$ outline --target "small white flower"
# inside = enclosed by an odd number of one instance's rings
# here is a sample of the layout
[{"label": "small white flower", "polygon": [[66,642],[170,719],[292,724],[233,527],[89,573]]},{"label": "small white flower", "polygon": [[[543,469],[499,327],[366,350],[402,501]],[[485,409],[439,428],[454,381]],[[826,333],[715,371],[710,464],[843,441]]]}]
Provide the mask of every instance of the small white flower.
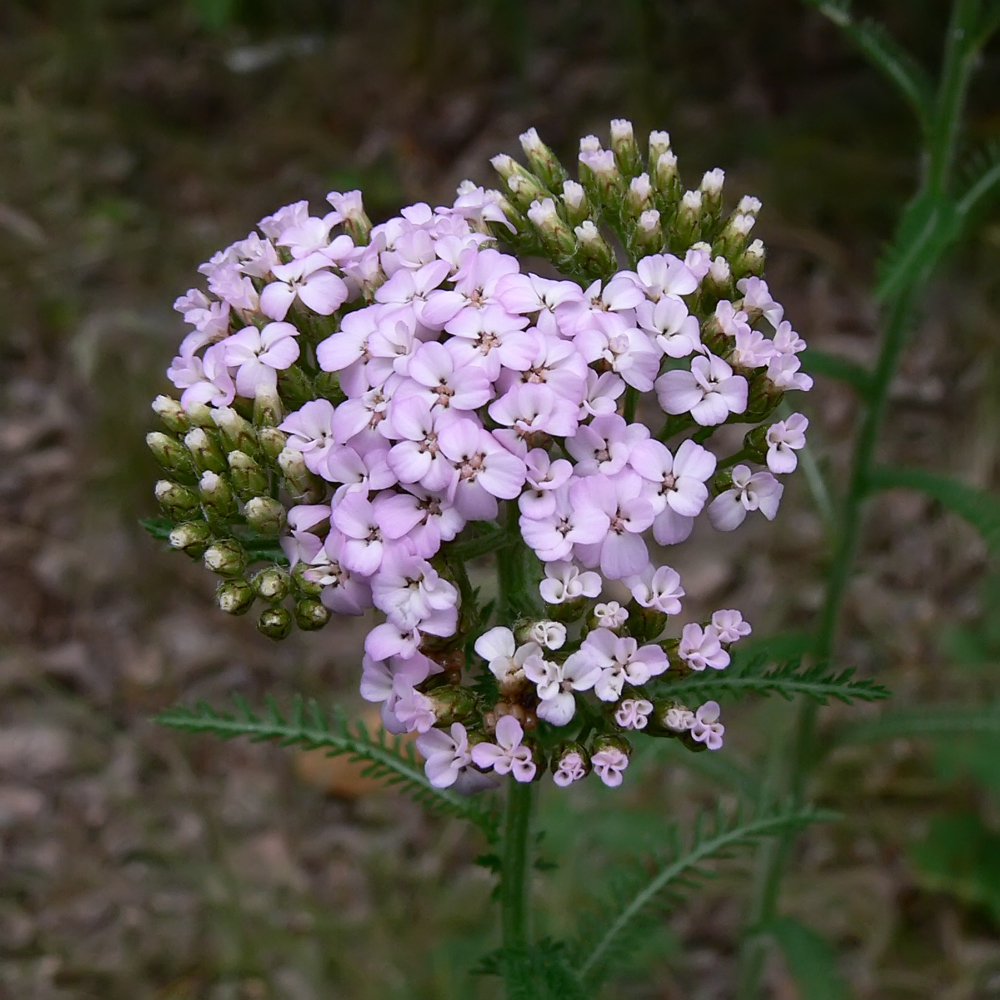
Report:
[{"label": "small white flower", "polygon": [[805,447],[806,441],[805,435],[809,422],[802,414],[796,413],[785,420],[777,422],[769,427],[766,434],[768,449],[766,457],[768,467],[774,474],[783,474],[793,472],[797,465],[797,457],[794,452]]}]

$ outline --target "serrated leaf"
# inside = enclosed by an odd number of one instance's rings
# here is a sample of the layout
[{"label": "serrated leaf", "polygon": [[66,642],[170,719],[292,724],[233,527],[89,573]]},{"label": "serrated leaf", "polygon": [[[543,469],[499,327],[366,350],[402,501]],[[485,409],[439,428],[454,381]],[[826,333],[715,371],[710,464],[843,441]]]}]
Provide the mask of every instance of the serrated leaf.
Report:
[{"label": "serrated leaf", "polygon": [[850,1000],[851,992],[837,968],[836,952],[829,942],[814,930],[794,918],[782,917],[772,920],[761,928],[761,932],[770,935],[777,942],[785,957],[789,971],[799,988],[799,993],[803,1000]]},{"label": "serrated leaf", "polygon": [[718,808],[708,816],[699,816],[694,825],[695,831],[688,846],[683,849],[674,825],[673,850],[659,859],[652,875],[646,865],[640,865],[629,882],[621,885],[610,904],[601,907],[602,916],[609,911],[615,914],[603,932],[588,928],[580,936],[576,949],[579,956],[578,977],[594,989],[604,979],[612,962],[629,949],[629,943],[623,935],[654,903],[680,899],[675,891],[679,886],[690,891],[707,873],[702,867],[706,862],[728,856],[734,850],[747,847],[766,837],[822,820],[833,818],[833,814],[799,808],[770,813],[748,819],[739,812],[727,819]]},{"label": "serrated leaf", "polygon": [[408,795],[432,809],[464,818],[476,824],[492,843],[497,837],[497,818],[494,810],[473,798],[463,796],[452,789],[439,789],[430,784],[412,746],[380,730],[371,736],[361,720],[352,725],[339,711],[330,720],[315,701],[310,699],[302,708],[297,698],[290,718],[286,719],[273,698],[266,699],[266,714],[262,717],[252,712],[243,698],[236,696],[237,715],[219,712],[203,702],[193,708],[177,707],[167,710],[156,717],[156,722],[174,728],[194,732],[210,732],[223,738],[244,736],[256,742],[273,740],[284,746],[300,744],[310,749],[326,749],[329,756],[347,755],[351,760],[368,763],[366,769],[372,776],[403,786]]},{"label": "serrated leaf", "polygon": [[140,519],[139,524],[154,538],[161,541],[168,542],[170,533],[176,525],[174,522],[164,517],[152,518]]},{"label": "serrated leaf", "polygon": [[921,491],[970,523],[981,535],[994,556],[1000,556],[1000,502],[992,495],[946,475],[914,469],[878,468],[871,473],[868,482],[869,492],[900,487]]},{"label": "serrated leaf", "polygon": [[769,695],[775,694],[788,699],[800,694],[826,705],[831,698],[846,703],[881,700],[889,697],[890,691],[870,679],[855,679],[853,667],[832,673],[825,663],[803,668],[797,660],[767,670],[768,658],[759,657],[741,665],[737,663],[721,671],[709,670],[690,674],[671,682],[668,674],[648,687],[658,694],[679,698],[686,703],[695,704],[705,699],[729,696],[739,698],[748,694]]},{"label": "serrated leaf", "polygon": [[863,398],[867,397],[870,391],[872,378],[868,369],[862,365],[841,356],[809,347],[801,355],[803,370],[811,374],[830,378],[849,384]]},{"label": "serrated leaf", "polygon": [[890,739],[950,737],[975,734],[1000,735],[1000,703],[984,706],[946,706],[934,708],[899,709],[886,713],[878,719],[850,723],[833,729],[825,743],[828,749],[835,745],[872,743]]}]

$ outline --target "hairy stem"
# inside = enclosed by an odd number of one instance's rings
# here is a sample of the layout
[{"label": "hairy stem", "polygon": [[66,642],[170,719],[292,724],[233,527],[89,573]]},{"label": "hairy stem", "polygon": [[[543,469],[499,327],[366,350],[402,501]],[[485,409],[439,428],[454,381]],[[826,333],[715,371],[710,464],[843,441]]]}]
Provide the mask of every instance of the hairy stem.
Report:
[{"label": "hairy stem", "polygon": [[502,936],[504,949],[509,953],[523,953],[529,942],[529,926],[528,893],[530,870],[529,851],[528,847],[532,801],[532,784],[510,780],[507,796],[501,888]]}]

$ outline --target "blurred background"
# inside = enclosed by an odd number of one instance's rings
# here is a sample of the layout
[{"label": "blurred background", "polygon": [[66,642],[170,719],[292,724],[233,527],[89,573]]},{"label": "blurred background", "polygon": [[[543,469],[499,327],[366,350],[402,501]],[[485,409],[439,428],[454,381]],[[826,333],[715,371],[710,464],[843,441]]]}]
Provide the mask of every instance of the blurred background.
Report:
[{"label": "blurred background", "polygon": [[[214,608],[211,576],[147,537],[136,521],[157,514],[151,488],[159,473],[142,440],[184,324],[170,306],[198,277],[195,267],[282,203],[360,187],[375,221],[414,200],[448,203],[463,177],[490,184],[489,155],[519,152],[517,135],[532,124],[571,163],[580,134],[605,134],[611,116],[670,131],[688,187],[715,165],[726,168],[728,203],[749,192],[765,202],[758,229],[769,249],[768,282],[810,345],[864,362],[876,351],[877,316],[870,290],[876,258],[915,182],[915,130],[896,96],[820,16],[791,0],[533,0],[5,0],[0,6],[0,943],[2,1000],[343,1000],[493,997],[494,985],[467,972],[496,939],[480,839],[342,771],[290,750],[177,735],[149,721],[163,706],[203,698],[222,708],[235,691],[254,703],[302,690],[358,713],[359,631],[353,623],[274,644]],[[899,741],[839,749],[815,780],[813,797],[846,817],[803,836],[784,905],[829,938],[857,998],[1000,998],[1000,741],[972,738],[932,742]],[[846,613],[839,658],[893,688],[896,705],[987,700],[1000,693],[1000,581],[973,531],[920,495],[889,493],[874,503]],[[1000,216],[993,214],[929,287],[893,395],[882,451],[887,461],[952,473],[981,488],[997,488],[1000,444]],[[653,752],[638,759],[623,790],[543,791],[541,856],[559,865],[537,881],[541,932],[566,933],[597,879],[621,857],[655,846],[665,823],[730,793],[676,756]],[[761,635],[808,626],[821,600],[826,540],[815,500],[801,474],[789,485],[776,531],[760,519],[718,545],[710,530],[676,555],[694,615],[739,606]],[[730,997],[747,882],[738,863],[661,923],[610,997],[705,1000]],[[858,406],[850,388],[824,379],[795,404],[809,416],[815,457],[837,491]],[[941,0],[862,3],[934,68],[949,6]],[[729,709],[726,757],[753,774],[766,753],[765,735],[790,720],[788,705],[758,702]],[[973,137],[1000,139],[1000,51],[988,50],[971,99]],[[770,997],[800,996],[779,959],[766,972]],[[877,707],[827,710],[823,719],[875,713]]]}]

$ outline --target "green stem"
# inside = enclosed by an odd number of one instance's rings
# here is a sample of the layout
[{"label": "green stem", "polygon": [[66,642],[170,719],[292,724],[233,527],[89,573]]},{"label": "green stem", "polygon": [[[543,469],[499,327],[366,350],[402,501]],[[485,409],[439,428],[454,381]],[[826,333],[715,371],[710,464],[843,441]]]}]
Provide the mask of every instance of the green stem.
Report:
[{"label": "green stem", "polygon": [[[887,304],[884,337],[866,401],[866,411],[855,443],[847,493],[844,500],[828,578],[828,587],[816,634],[813,657],[820,662],[831,658],[863,524],[863,511],[877,444],[887,408],[890,383],[898,364],[915,304],[942,251],[927,260],[916,256],[914,265]],[[933,122],[924,156],[925,171],[918,198],[931,196],[945,203],[972,62],[968,41],[978,15],[978,0],[956,0],[946,40],[945,55]],[[738,997],[742,1000],[756,1000],[768,945],[757,932],[776,916],[782,878],[795,837],[787,832],[763,846],[759,853],[754,895],[749,916],[750,930],[742,958]],[[786,752],[772,759],[777,773],[775,779],[795,807],[801,804],[815,755],[817,703],[810,701],[798,706]],[[930,225],[937,227],[941,216],[939,212]]]},{"label": "green stem", "polygon": [[503,946],[508,958],[508,988],[511,996],[511,977],[524,972],[524,954],[529,943],[529,921],[528,894],[530,874],[529,840],[532,800],[532,782],[523,783],[510,779],[507,797],[501,889],[501,913]]}]

